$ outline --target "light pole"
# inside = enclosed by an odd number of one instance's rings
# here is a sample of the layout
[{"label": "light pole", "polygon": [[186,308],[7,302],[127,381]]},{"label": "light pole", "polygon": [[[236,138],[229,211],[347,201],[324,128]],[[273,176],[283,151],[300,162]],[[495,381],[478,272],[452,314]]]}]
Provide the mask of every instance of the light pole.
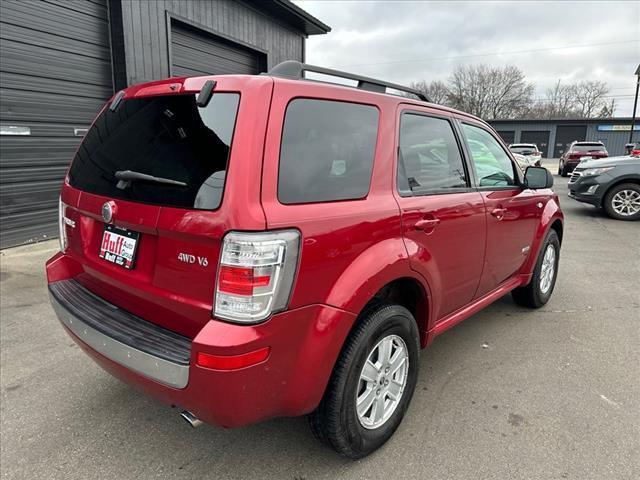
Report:
[{"label": "light pole", "polygon": [[638,100],[638,95],[640,87],[640,66],[639,64],[635,74],[637,77],[635,97],[633,111],[631,122],[631,129],[629,137],[629,143],[633,143],[633,137],[635,122],[636,112]]}]

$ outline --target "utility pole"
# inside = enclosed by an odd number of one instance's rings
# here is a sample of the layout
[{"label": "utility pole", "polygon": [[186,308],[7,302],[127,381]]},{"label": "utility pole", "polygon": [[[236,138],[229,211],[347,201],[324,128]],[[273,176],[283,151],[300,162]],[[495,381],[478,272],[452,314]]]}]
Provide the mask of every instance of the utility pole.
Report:
[{"label": "utility pole", "polygon": [[633,111],[631,122],[631,128],[629,136],[629,143],[633,143],[633,137],[635,122],[636,113],[638,100],[638,96],[640,87],[640,66],[639,64],[635,74],[637,77],[635,96]]}]

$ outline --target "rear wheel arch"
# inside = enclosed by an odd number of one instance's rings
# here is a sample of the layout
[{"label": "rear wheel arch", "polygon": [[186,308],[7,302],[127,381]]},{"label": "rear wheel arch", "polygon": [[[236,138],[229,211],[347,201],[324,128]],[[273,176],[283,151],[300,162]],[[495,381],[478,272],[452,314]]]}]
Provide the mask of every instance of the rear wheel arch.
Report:
[{"label": "rear wheel arch", "polygon": [[424,347],[422,339],[428,329],[428,324],[430,309],[429,295],[424,285],[419,282],[416,278],[410,277],[402,277],[388,283],[377,292],[369,302],[384,301],[403,306],[413,315],[421,335],[421,345]]},{"label": "rear wheel arch", "polygon": [[368,300],[359,313],[349,332],[348,338],[352,331],[356,329],[358,325],[370,310],[383,303],[400,305],[408,310],[414,318],[420,334],[420,343],[422,347],[426,347],[426,333],[428,328],[430,309],[430,298],[427,287],[416,278],[409,276],[400,277],[388,282],[376,291]]},{"label": "rear wheel arch", "polygon": [[[409,311],[416,323],[419,337],[417,340],[422,348],[426,347],[429,315],[429,299],[428,286],[422,283],[419,279],[412,276],[401,276],[387,282],[375,291],[361,308],[356,317],[343,337],[335,340],[341,342],[338,355],[333,359],[330,377],[323,393],[323,397],[329,387],[335,371],[337,363],[348,346],[350,340],[369,316],[373,312],[385,306],[398,305]],[[314,412],[310,417],[312,428],[317,437],[326,443],[326,439],[314,425]],[[322,402],[318,408],[322,408]]]},{"label": "rear wheel arch", "polygon": [[348,311],[356,315],[360,314],[367,303],[381,290],[390,283],[404,277],[415,278],[418,282],[422,281],[420,275],[412,270],[403,237],[393,237],[380,241],[361,252],[339,276],[334,282],[323,303]]},{"label": "rear wheel arch", "polygon": [[340,351],[342,351],[353,333],[367,316],[369,312],[383,304],[395,304],[406,308],[412,315],[418,328],[420,345],[423,349],[427,343],[427,333],[429,322],[430,307],[428,286],[422,284],[420,280],[411,276],[402,276],[389,281],[379,288],[367,300],[358,312],[356,317],[343,338],[336,340],[341,342]]}]

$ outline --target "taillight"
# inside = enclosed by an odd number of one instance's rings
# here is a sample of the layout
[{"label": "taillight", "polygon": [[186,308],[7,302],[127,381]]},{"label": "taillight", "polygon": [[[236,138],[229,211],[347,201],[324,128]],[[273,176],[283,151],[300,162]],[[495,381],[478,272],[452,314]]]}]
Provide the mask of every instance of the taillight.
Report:
[{"label": "taillight", "polygon": [[253,268],[234,267],[221,264],[218,277],[218,291],[225,293],[243,295],[245,296],[254,294],[254,288],[267,287],[271,280],[270,270],[263,271],[264,275],[260,274],[259,269]]},{"label": "taillight", "polygon": [[59,197],[59,235],[60,251],[64,253],[66,250],[68,242],[67,241],[66,223],[66,218],[65,214],[66,206]]},{"label": "taillight", "polygon": [[638,157],[640,157],[640,149],[635,149],[631,151],[631,156]]},{"label": "taillight", "polygon": [[283,310],[287,307],[297,266],[300,234],[295,229],[262,233],[229,233],[224,237],[217,280],[213,315],[218,318],[243,323],[256,323],[269,317],[272,313]]}]

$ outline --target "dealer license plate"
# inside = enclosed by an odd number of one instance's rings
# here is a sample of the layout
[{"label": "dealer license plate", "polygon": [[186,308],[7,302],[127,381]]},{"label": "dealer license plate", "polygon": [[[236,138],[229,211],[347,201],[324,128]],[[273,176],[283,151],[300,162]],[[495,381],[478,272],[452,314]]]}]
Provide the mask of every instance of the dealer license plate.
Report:
[{"label": "dealer license plate", "polygon": [[106,224],[100,249],[99,257],[107,261],[128,269],[134,269],[138,241],[140,233],[115,227],[112,225]]}]

